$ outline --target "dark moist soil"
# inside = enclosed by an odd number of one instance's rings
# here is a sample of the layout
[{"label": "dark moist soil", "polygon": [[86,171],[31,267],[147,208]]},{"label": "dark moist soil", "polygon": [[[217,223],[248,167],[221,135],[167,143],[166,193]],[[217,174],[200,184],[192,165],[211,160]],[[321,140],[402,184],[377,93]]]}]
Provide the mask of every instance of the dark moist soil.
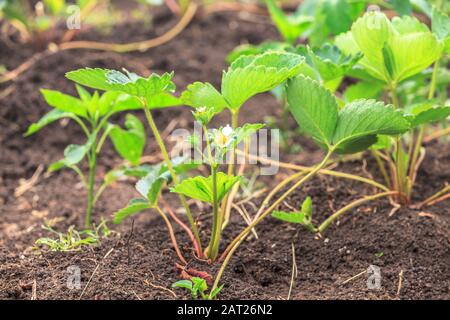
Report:
[{"label": "dark moist soil", "polygon": [[[73,84],[64,79],[64,73],[79,67],[125,68],[140,73],[175,71],[175,81],[181,90],[192,81],[209,81],[218,87],[227,52],[240,43],[255,43],[278,38],[274,29],[263,17],[245,16],[223,13],[195,20],[176,40],[144,53],[121,54],[92,52],[83,50],[60,53],[42,61],[15,81],[8,97],[0,100],[0,299],[159,299],[188,298],[187,294],[179,290],[171,291],[171,284],[181,278],[174,266],[177,261],[162,221],[153,211],[136,216],[133,233],[130,219],[118,226],[112,226],[113,234],[96,247],[85,247],[82,251],[62,253],[35,251],[33,247],[35,239],[52,235],[40,228],[44,221],[60,217],[54,228],[62,231],[73,225],[82,226],[85,194],[76,176],[69,171],[40,175],[37,183],[22,195],[15,194],[15,189],[32,176],[40,164],[46,166],[60,158],[67,143],[82,142],[82,133],[72,124],[53,124],[27,140],[21,137],[27,126],[49,110],[39,93],[39,88],[51,88],[74,94]],[[225,285],[220,297],[224,299],[286,299],[291,279],[292,259],[291,245],[294,244],[298,276],[292,290],[292,299],[449,299],[450,254],[449,249],[449,201],[419,210],[404,208],[389,216],[392,208],[386,199],[372,202],[350,211],[318,238],[299,227],[268,218],[257,229],[259,240],[252,238],[244,242],[231,261],[222,281]],[[318,223],[342,206],[364,195],[375,193],[373,189],[360,183],[318,176],[288,198],[279,209],[298,208],[308,194],[314,200],[314,222]],[[428,145],[426,160],[419,174],[414,200],[424,199],[443,186],[450,178],[450,148],[446,143]],[[92,33],[79,35],[83,39],[122,42],[151,38],[162,33],[176,22],[163,11],[155,16],[155,29],[145,30],[132,23],[117,27],[111,37]],[[106,217],[136,196],[132,181],[120,181],[105,191],[96,208],[95,218]],[[270,95],[260,95],[251,100],[243,109],[241,121],[252,122],[263,121],[263,115],[279,115],[279,107]],[[155,112],[156,120],[161,129],[173,127],[192,127],[192,121],[188,110],[171,109],[170,113]],[[303,164],[314,164],[322,153],[308,140],[296,139],[303,151],[295,155],[284,156],[285,160]],[[26,47],[13,50],[0,43],[1,63],[12,69],[34,52]],[[184,232],[175,226],[179,243],[191,267],[214,275],[218,267],[194,260]],[[119,164],[120,160],[108,143],[99,164],[98,183],[106,171]],[[337,169],[362,175],[374,170],[373,163],[359,160],[340,164]],[[365,271],[372,264],[381,270],[381,288],[377,290],[367,288],[367,274],[347,280]],[[246,225],[234,211],[232,221],[224,234],[223,244],[227,243]],[[203,239],[210,222],[209,209],[192,205],[193,213],[198,216]],[[67,289],[68,269],[72,265],[81,269],[81,289]],[[158,149],[150,136],[146,152],[153,163],[159,160]],[[268,189],[288,173],[282,171],[275,180],[270,177],[262,179]],[[255,199],[245,205],[251,215],[261,199]],[[229,121],[225,115],[215,121],[223,125]],[[169,204],[175,208],[178,203],[169,196]],[[123,115],[114,120],[123,121]]]}]

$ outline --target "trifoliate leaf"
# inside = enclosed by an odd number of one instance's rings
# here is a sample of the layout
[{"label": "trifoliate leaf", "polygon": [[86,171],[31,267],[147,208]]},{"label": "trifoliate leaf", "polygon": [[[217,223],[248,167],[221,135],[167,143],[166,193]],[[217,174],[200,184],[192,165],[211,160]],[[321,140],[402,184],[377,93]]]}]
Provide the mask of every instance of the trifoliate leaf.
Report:
[{"label": "trifoliate leaf", "polygon": [[123,221],[122,220],[130,216],[138,213],[144,210],[151,208],[151,206],[146,199],[136,198],[131,200],[127,206],[114,213],[114,217],[113,221],[115,224],[119,224]]},{"label": "trifoliate leaf", "polygon": [[120,91],[138,97],[151,99],[153,97],[164,92],[170,92],[174,90],[175,86],[172,81],[173,73],[164,73],[163,75],[153,74],[146,78],[140,77],[133,73],[124,74],[118,71],[98,68],[93,69],[89,68],[85,68],[66,73],[67,78],[75,82],[91,88],[109,91]]},{"label": "trifoliate leaf", "polygon": [[432,11],[432,15],[431,19],[432,23],[432,32],[437,35],[437,37],[441,40],[443,40],[449,37],[450,33],[450,19],[448,15],[434,7],[433,7]]},{"label": "trifoliate leaf", "polygon": [[319,83],[303,76],[299,76],[288,81],[286,92],[289,105],[289,109],[302,130],[315,139],[320,144],[329,146],[331,144],[338,117],[338,106],[335,98],[329,91],[319,85]]},{"label": "trifoliate leaf", "polygon": [[408,121],[403,117],[402,113],[390,106],[385,106],[382,102],[378,102],[374,100],[366,100],[362,99],[351,102],[339,111],[339,115],[337,124],[333,138],[333,145],[338,146],[338,151],[342,153],[352,153],[364,150],[377,141],[376,137],[378,134],[391,135],[401,134],[407,131],[410,127]]},{"label": "trifoliate leaf", "polygon": [[228,103],[228,107],[232,110],[237,110],[251,97],[259,93],[271,90],[286,80],[298,74],[304,61],[304,58],[296,54],[291,53],[269,52],[264,54],[255,56],[242,56],[232,63],[228,71],[224,72],[222,79],[222,95]]},{"label": "trifoliate leaf", "polygon": [[[180,183],[171,188],[171,192],[179,193],[189,197],[195,199],[212,204],[214,202],[213,193],[213,175],[206,178],[201,176],[191,178],[184,180]],[[221,201],[230,190],[236,182],[237,183],[241,177],[231,176],[221,172],[217,172],[217,201]]]},{"label": "trifoliate leaf", "polygon": [[406,132],[411,126],[402,113],[390,106],[386,106],[381,102],[373,100],[356,100],[346,105],[339,111],[335,97],[317,82],[299,75],[288,82],[287,95],[290,110],[303,131],[314,138],[319,145],[328,149],[332,148],[339,153],[352,153],[364,150],[377,141],[377,135],[381,134],[390,135],[396,135]]},{"label": "trifoliate leaf", "polygon": [[436,36],[428,30],[426,26],[418,21],[416,18],[407,16],[394,18],[391,23],[382,12],[368,12],[354,23],[350,33],[343,34],[336,38],[336,44],[347,54],[351,53],[362,52],[365,56],[358,62],[370,75],[389,84],[396,84],[422,71],[430,65],[440,57],[444,44],[438,40]]}]

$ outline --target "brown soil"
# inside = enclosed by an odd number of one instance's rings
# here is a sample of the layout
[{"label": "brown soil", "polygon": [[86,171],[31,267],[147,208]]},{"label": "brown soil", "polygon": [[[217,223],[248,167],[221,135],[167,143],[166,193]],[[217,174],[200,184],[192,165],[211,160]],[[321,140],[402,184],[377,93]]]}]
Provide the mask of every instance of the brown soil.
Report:
[{"label": "brown soil", "polygon": [[[83,141],[80,131],[71,123],[65,126],[54,124],[33,137],[25,139],[21,137],[27,126],[49,110],[39,93],[39,88],[51,88],[74,94],[73,85],[64,78],[64,73],[79,67],[125,68],[139,73],[175,71],[175,81],[181,90],[189,83],[195,81],[209,81],[218,87],[226,53],[238,44],[277,38],[275,29],[259,17],[252,23],[235,14],[215,14],[193,22],[176,40],[145,53],[119,54],[93,52],[80,50],[61,53],[43,61],[13,82],[13,93],[1,100],[0,117],[0,299],[30,299],[35,281],[37,299],[78,299],[83,290],[67,290],[67,267],[75,265],[80,267],[83,287],[87,284],[94,269],[99,265],[82,297],[88,299],[168,299],[189,297],[181,291],[169,291],[171,284],[180,279],[174,267],[177,260],[169,241],[164,224],[153,211],[138,215],[130,238],[131,219],[113,228],[114,233],[99,246],[85,248],[79,252],[39,254],[32,249],[35,239],[50,235],[40,228],[45,218],[64,217],[55,227],[63,231],[71,225],[82,225],[85,194],[75,175],[68,171],[42,175],[35,186],[19,197],[13,194],[20,181],[31,177],[40,164],[47,165],[61,157],[65,144]],[[319,239],[301,228],[269,218],[256,229],[260,239],[245,241],[232,260],[223,279],[224,287],[221,299],[286,299],[290,284],[292,263],[291,242],[295,247],[298,275],[292,293],[292,299],[449,299],[450,254],[449,249],[449,201],[422,210],[402,209],[389,218],[391,207],[387,201],[381,200],[367,204],[346,214]],[[288,198],[282,208],[287,209],[286,204],[297,208],[308,194],[314,199],[314,222],[320,222],[333,211],[373,190],[359,183],[318,176]],[[415,200],[425,199],[450,179],[450,149],[448,145],[435,143],[429,146],[426,161],[420,172]],[[102,216],[109,218],[112,212],[122,207],[136,195],[132,181],[122,181],[107,189],[95,209],[96,221]],[[154,30],[142,30],[133,23],[116,27],[113,41],[126,41],[150,38],[165,31],[174,21],[164,13],[156,16]],[[253,122],[262,121],[262,115],[274,115],[280,113],[275,100],[268,95],[261,95],[251,100],[243,110],[241,121]],[[171,109],[171,114],[155,112],[158,125],[163,128],[173,121],[179,126],[189,127],[192,123],[188,110]],[[32,49],[13,50],[0,43],[1,63],[11,69],[33,53]],[[304,151],[285,160],[312,165],[321,155],[311,142],[299,139]],[[371,264],[381,268],[381,290],[368,290],[366,284],[367,276],[363,275],[345,284],[343,282],[367,269]],[[218,266],[199,262],[192,258],[185,234],[177,227],[176,234],[184,252],[193,267],[214,274]],[[100,161],[98,181],[107,170],[120,163],[118,156],[108,144]],[[225,244],[245,226],[236,212],[224,235]],[[337,169],[363,175],[367,174],[360,161],[342,163]],[[199,217],[204,238],[209,221],[208,210],[200,210],[194,205],[194,211]],[[157,148],[150,137],[146,152],[157,160],[159,156]],[[112,41],[112,37],[83,33],[79,38]],[[269,188],[276,182],[267,178],[263,180]],[[247,209],[252,215],[255,211],[249,202]],[[398,286],[400,272],[403,279],[399,293]],[[224,116],[216,122],[230,121]],[[374,166],[369,162],[369,171]],[[102,259],[113,248],[111,254]]]}]

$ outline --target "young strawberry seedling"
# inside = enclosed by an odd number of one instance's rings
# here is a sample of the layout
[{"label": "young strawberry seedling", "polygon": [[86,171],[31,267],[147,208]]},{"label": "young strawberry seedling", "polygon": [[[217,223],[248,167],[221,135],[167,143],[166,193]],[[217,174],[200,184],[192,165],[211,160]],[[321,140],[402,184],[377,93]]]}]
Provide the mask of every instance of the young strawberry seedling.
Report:
[{"label": "young strawberry seedling", "polygon": [[[198,257],[203,257],[205,253],[212,260],[216,259],[223,223],[226,219],[227,205],[226,196],[229,190],[237,181],[233,176],[236,143],[240,142],[257,129],[260,125],[248,125],[238,128],[238,119],[239,111],[246,101],[255,95],[272,89],[289,78],[296,75],[303,62],[303,58],[295,54],[283,53],[269,53],[264,55],[243,57],[235,61],[223,75],[221,93],[208,83],[196,83],[188,87],[182,98],[184,103],[194,108],[196,120],[201,122],[206,132],[206,126],[214,115],[226,109],[231,110],[233,127],[222,128],[212,135],[206,134],[211,152],[206,161],[211,167],[211,178],[198,177],[180,182],[177,171],[169,155],[151,114],[151,109],[177,105],[181,102],[170,94],[175,88],[172,79],[173,74],[165,74],[161,76],[154,74],[147,78],[143,78],[131,73],[124,74],[117,71],[102,69],[82,69],[68,73],[67,78],[86,86],[107,91],[120,91],[136,97],[140,102],[164,158],[164,170],[153,172],[137,184],[138,190],[146,199],[137,200],[116,214],[116,222],[120,221],[126,216],[152,207],[161,213],[158,203],[159,193],[164,183],[173,181],[175,186],[172,190],[177,192],[186,211],[191,228],[182,227],[194,236],[194,244]],[[194,219],[185,198],[186,195],[197,199],[199,194],[191,194],[182,187],[191,182],[190,188],[197,183],[209,186],[207,198],[200,198],[214,206],[213,222],[215,220],[208,250],[204,251]],[[228,151],[232,154],[227,174],[218,172],[218,162]],[[222,206],[219,212],[219,204],[222,199]],[[187,188],[190,192],[195,189]],[[143,185],[147,187],[138,188]]]},{"label": "young strawberry seedling", "polygon": [[181,280],[176,282],[171,286],[174,288],[180,288],[188,290],[190,292],[193,299],[196,300],[200,297],[203,300],[211,300],[215,299],[223,287],[223,285],[219,286],[213,291],[208,294],[207,292],[208,288],[208,284],[204,279],[197,277],[193,277],[189,280]]},{"label": "young strawberry seedling", "polygon": [[[100,95],[96,92],[92,95],[82,87],[77,85],[78,98],[57,91],[43,89],[42,93],[47,103],[55,109],[49,112],[36,123],[31,125],[24,136],[30,136],[55,121],[65,118],[73,120],[80,126],[87,139],[84,145],[72,144],[65,149],[63,159],[50,165],[49,171],[56,171],[66,167],[75,171],[80,177],[83,184],[87,191],[87,205],[85,219],[85,224],[88,228],[92,222],[92,214],[94,206],[106,186],[119,177],[117,170],[114,174],[108,174],[102,186],[95,192],[95,183],[97,160],[105,140],[109,136],[119,154],[134,166],[138,165],[146,142],[146,137],[143,125],[138,118],[130,114],[126,117],[125,130],[116,125],[109,123],[109,119],[112,115],[123,111],[136,109],[140,107],[139,101],[128,95],[117,92],[110,92]],[[88,178],[83,172],[79,165],[84,158],[88,160]],[[129,173],[124,167],[121,171],[122,175]]]}]

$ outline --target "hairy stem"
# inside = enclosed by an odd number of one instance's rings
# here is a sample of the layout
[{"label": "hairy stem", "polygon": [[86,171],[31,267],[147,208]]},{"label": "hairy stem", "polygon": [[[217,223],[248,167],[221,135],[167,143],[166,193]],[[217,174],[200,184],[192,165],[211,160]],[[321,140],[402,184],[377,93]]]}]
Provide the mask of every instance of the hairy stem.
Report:
[{"label": "hairy stem", "polygon": [[316,232],[323,233],[325,229],[327,229],[330,224],[337,219],[346,212],[353,208],[369,201],[375,200],[379,198],[394,195],[398,193],[395,191],[391,191],[387,192],[384,192],[369,196],[366,196],[362,198],[352,202],[339,210],[326,219],[325,221],[321,223]]},{"label": "hairy stem", "polygon": [[217,165],[213,165],[211,168],[213,196],[213,223],[211,232],[211,236],[210,243],[208,249],[208,256],[213,262],[216,258],[218,253],[218,249],[220,240],[221,226],[221,220],[219,216],[219,205],[217,195],[217,169],[218,169]]}]

